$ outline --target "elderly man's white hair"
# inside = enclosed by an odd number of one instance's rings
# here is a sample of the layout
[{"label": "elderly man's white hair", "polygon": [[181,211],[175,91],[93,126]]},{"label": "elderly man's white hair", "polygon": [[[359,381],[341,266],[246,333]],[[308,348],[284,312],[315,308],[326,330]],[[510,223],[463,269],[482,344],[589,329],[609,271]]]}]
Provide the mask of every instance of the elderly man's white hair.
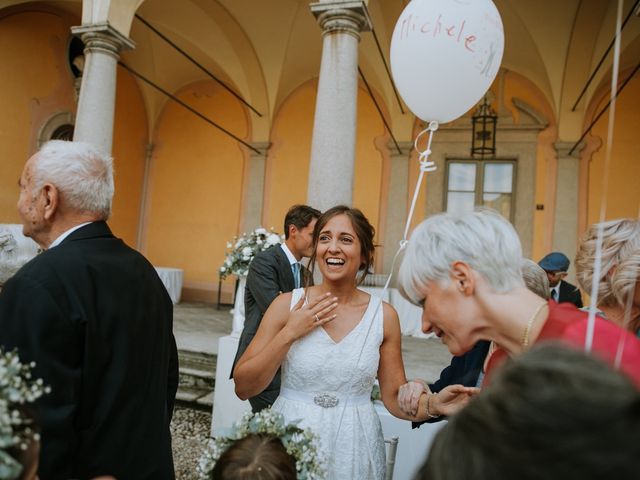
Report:
[{"label": "elderly man's white hair", "polygon": [[427,282],[432,281],[442,283],[449,279],[452,264],[457,261],[463,261],[486,279],[495,292],[503,293],[524,285],[521,273],[522,250],[519,238],[513,226],[495,211],[487,209],[480,209],[475,211],[457,215],[448,213],[437,214],[423,221],[414,231],[410,238],[399,273],[399,285],[401,293],[409,300],[416,304],[423,300],[423,290]]},{"label": "elderly man's white hair", "polygon": [[114,191],[113,168],[113,162],[111,157],[104,154],[88,143],[54,140],[46,143],[39,151],[33,168],[34,182],[34,193],[40,190],[45,183],[50,183],[56,186],[60,192],[63,200],[69,207],[78,212],[86,212],[98,214],[101,220],[109,219]]}]

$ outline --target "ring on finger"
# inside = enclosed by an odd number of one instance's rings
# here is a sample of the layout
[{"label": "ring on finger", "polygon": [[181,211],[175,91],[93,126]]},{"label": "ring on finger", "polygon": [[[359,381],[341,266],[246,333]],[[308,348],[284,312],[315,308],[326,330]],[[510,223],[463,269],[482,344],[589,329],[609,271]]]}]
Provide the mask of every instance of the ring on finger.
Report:
[{"label": "ring on finger", "polygon": [[315,316],[314,314],[315,320],[316,322],[320,322],[320,319],[316,313]]}]

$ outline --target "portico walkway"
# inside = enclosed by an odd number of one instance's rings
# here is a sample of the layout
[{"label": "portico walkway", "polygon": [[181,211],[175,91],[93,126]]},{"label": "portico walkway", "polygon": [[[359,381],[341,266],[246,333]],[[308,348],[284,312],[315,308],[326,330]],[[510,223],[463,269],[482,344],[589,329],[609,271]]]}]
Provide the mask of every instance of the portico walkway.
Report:
[{"label": "portico walkway", "polygon": [[[204,380],[189,382],[195,387],[197,383],[204,388],[214,380],[215,360],[219,338],[230,333],[232,321],[230,306],[221,306],[220,311],[213,305],[198,303],[180,303],[174,307],[174,332],[180,356],[183,387],[185,378],[194,375]],[[428,339],[402,336],[402,350],[406,373],[408,378],[418,377],[430,381],[438,378],[440,371],[449,364],[451,356],[445,346],[436,338]],[[197,402],[203,409],[211,405],[212,397],[211,392],[192,390],[188,384],[186,389],[182,388],[178,398],[187,402]],[[212,370],[207,375],[206,369]]]}]

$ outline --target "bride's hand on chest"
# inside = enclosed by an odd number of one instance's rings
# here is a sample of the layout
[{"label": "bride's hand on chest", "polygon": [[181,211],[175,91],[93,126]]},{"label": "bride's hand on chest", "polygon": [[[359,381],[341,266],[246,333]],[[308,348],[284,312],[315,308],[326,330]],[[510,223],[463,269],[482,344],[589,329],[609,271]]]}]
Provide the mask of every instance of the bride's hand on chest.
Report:
[{"label": "bride's hand on chest", "polygon": [[306,335],[316,328],[321,326],[333,320],[336,316],[334,311],[338,304],[337,298],[328,293],[326,293],[311,299],[305,304],[305,297],[302,297],[290,312],[284,329],[294,341]]}]

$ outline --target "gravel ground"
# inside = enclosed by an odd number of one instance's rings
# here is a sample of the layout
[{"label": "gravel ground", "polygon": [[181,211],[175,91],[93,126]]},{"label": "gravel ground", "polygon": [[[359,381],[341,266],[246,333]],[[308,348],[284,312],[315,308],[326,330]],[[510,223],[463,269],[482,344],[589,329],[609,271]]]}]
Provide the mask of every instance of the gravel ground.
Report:
[{"label": "gravel ground", "polygon": [[211,414],[207,412],[199,411],[181,407],[177,407],[174,411],[171,428],[174,465],[177,480],[197,480],[196,466],[205,444],[209,436],[211,423]]}]

